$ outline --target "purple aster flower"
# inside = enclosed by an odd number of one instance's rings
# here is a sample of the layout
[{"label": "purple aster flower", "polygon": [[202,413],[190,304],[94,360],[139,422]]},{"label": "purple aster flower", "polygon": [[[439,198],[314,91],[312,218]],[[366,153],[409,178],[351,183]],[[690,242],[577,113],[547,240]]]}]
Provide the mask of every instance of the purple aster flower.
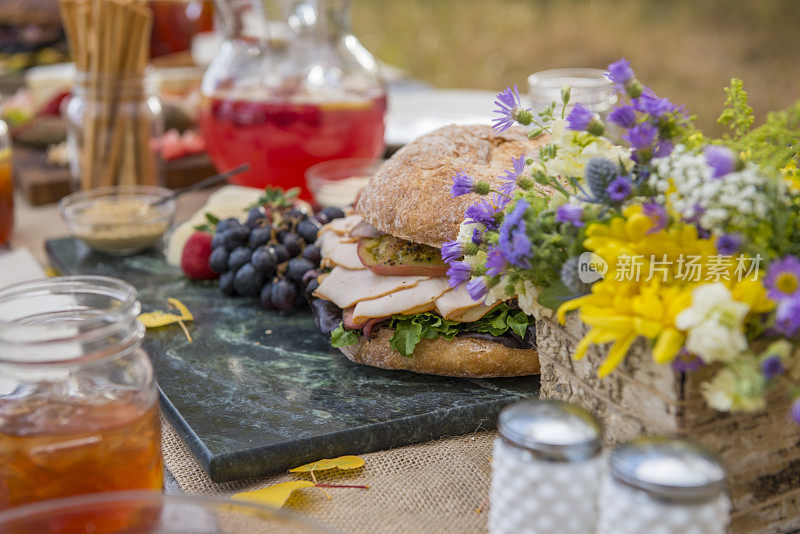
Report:
[{"label": "purple aster flower", "polygon": [[707,165],[713,169],[713,178],[719,178],[734,171],[736,166],[736,156],[732,150],[726,147],[710,145],[704,149],[704,153]]},{"label": "purple aster flower", "polygon": [[506,216],[499,230],[499,247],[503,255],[508,262],[519,267],[526,268],[530,267],[530,263],[528,259],[531,253],[531,243],[527,235],[527,228],[524,219],[525,213],[529,206],[528,202],[521,199],[517,203],[513,210]]},{"label": "purple aster flower", "polygon": [[654,202],[648,202],[643,205],[643,213],[653,222],[653,226],[645,233],[649,234],[656,233],[666,228],[668,221],[668,215],[666,209],[662,206]]},{"label": "purple aster flower", "polygon": [[485,297],[488,292],[489,288],[486,276],[481,276],[469,282],[466,287],[467,291],[471,298],[475,301],[481,301]]},{"label": "purple aster flower", "polygon": [[558,207],[556,213],[556,222],[563,223],[569,223],[576,227],[582,227],[586,224],[582,221],[583,209],[581,206],[573,204],[565,204]]},{"label": "purple aster flower", "polygon": [[449,284],[451,288],[455,288],[465,282],[469,281],[472,275],[472,268],[466,261],[454,261],[449,264],[449,267],[446,273],[449,279]]},{"label": "purple aster flower", "polygon": [[480,245],[482,241],[482,234],[478,228],[474,228],[472,233],[471,242],[477,245]]},{"label": "purple aster flower", "polygon": [[658,118],[667,113],[675,111],[678,108],[666,98],[659,98],[651,90],[647,90],[640,96],[632,100],[633,107],[638,111],[650,115],[651,117]]},{"label": "purple aster flower", "polygon": [[674,144],[669,140],[659,140],[653,152],[653,158],[661,158],[666,157],[670,155],[674,149]]},{"label": "purple aster flower", "polygon": [[606,192],[611,200],[615,202],[621,202],[630,196],[632,189],[632,182],[627,176],[618,176],[607,187]]},{"label": "purple aster flower", "polygon": [[631,128],[623,135],[623,139],[629,143],[633,147],[638,150],[645,150],[652,147],[657,131],[655,127],[647,123],[642,123]]},{"label": "purple aster flower", "polygon": [[453,178],[453,183],[451,189],[451,193],[453,197],[464,195],[473,192],[475,184],[474,179],[460,170]]},{"label": "purple aster flower", "polygon": [[793,400],[791,411],[791,417],[796,423],[800,424],[800,398]]},{"label": "purple aster flower", "polygon": [[628,60],[624,58],[622,58],[617,61],[612,63],[608,67],[606,75],[608,79],[617,84],[624,86],[634,79],[635,75]]},{"label": "purple aster flower", "polygon": [[625,105],[616,108],[609,113],[608,118],[609,121],[623,128],[629,128],[635,125],[637,118],[633,107],[629,105]]},{"label": "purple aster flower", "polygon": [[778,305],[775,317],[775,328],[783,335],[789,338],[795,337],[800,327],[800,297],[782,300]]},{"label": "purple aster flower", "polygon": [[516,121],[517,115],[522,108],[519,94],[516,84],[514,88],[508,87],[505,90],[498,94],[494,103],[498,107],[493,111],[500,116],[493,119],[493,127],[498,133],[506,130],[512,126]]},{"label": "purple aster flower", "polygon": [[720,255],[732,256],[739,250],[742,244],[742,238],[738,233],[722,234],[716,239],[715,244],[717,251]]},{"label": "purple aster flower", "polygon": [[487,253],[486,266],[488,276],[495,276],[500,274],[504,271],[508,264],[508,263],[499,247],[492,247]]},{"label": "purple aster flower", "polygon": [[441,256],[443,260],[447,263],[460,259],[463,255],[463,250],[464,248],[463,243],[456,241],[448,241],[443,244],[441,251]]},{"label": "purple aster flower", "polygon": [[484,200],[470,206],[465,212],[467,218],[467,222],[478,223],[483,224],[489,228],[493,228],[496,226],[495,217],[498,211],[492,204]]},{"label": "purple aster flower", "polygon": [[583,131],[587,129],[594,118],[594,114],[586,107],[580,104],[576,104],[567,117],[567,125],[570,130],[579,131]]},{"label": "purple aster flower", "polygon": [[704,361],[699,357],[689,353],[686,349],[681,349],[681,350],[673,361],[672,363],[672,367],[675,372],[683,373],[687,373],[695,371],[699,369],[705,365]]},{"label": "purple aster flower", "polygon": [[768,294],[769,298],[775,301],[780,301],[800,296],[800,260],[794,256],[786,256],[770,265],[764,285],[768,290]]},{"label": "purple aster flower", "polygon": [[781,361],[780,357],[776,355],[773,355],[768,357],[761,362],[761,369],[762,373],[766,379],[770,380],[784,373],[785,369]]}]

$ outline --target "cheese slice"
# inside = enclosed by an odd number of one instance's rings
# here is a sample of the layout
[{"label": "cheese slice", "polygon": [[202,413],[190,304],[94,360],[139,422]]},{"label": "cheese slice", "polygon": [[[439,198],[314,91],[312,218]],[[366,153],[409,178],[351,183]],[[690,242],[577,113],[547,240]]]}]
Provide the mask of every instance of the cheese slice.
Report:
[{"label": "cheese slice", "polygon": [[319,287],[314,291],[314,295],[332,302],[342,309],[347,308],[361,301],[379,298],[394,292],[402,291],[428,279],[428,277],[418,276],[383,276],[377,275],[368,270],[353,270],[340,267],[335,267],[322,281]]},{"label": "cheese slice", "polygon": [[[403,313],[410,310],[424,309],[425,305],[432,303],[449,288],[448,278],[444,277],[437,277],[421,281],[412,287],[387,294],[381,297],[358,302],[355,307],[353,317],[355,322],[361,322],[366,318],[383,317]],[[397,278],[395,277],[380,277],[384,278]]]},{"label": "cheese slice", "polygon": [[343,218],[336,219],[322,226],[319,231],[320,235],[329,232],[346,237],[363,219],[360,215],[351,215]]},{"label": "cheese slice", "polygon": [[343,242],[339,236],[333,233],[326,233],[319,239],[321,256],[336,265],[340,266],[353,270],[365,270],[366,268],[358,257],[357,250],[358,244],[354,242]]}]

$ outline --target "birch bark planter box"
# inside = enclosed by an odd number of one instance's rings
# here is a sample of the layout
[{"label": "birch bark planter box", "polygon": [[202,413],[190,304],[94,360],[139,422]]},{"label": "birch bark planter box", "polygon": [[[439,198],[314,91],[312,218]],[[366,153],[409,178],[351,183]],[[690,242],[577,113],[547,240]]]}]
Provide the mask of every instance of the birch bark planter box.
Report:
[{"label": "birch bark planter box", "polygon": [[634,344],[624,362],[608,377],[601,379],[596,374],[606,351],[597,347],[591,347],[584,359],[576,361],[572,357],[575,347],[587,330],[574,312],[563,328],[555,320],[542,317],[537,322],[537,343],[541,365],[541,397],[560,399],[580,405],[595,412],[604,421],[607,443],[614,444],[645,434],[665,434],[682,436],[705,444],[720,456],[729,474],[729,488],[732,504],[732,533],[786,533],[800,530],[800,428],[788,418],[789,398],[769,398],[767,410],[750,413],[722,413],[708,408],[701,394],[701,383],[713,373],[713,369],[702,369],[691,374],[675,373],[670,366],[654,363],[645,341],[639,340]]}]

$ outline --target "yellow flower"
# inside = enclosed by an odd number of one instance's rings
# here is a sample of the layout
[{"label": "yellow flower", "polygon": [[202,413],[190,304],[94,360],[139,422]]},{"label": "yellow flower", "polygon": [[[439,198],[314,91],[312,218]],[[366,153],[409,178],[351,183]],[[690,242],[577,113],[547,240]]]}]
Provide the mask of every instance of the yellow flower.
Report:
[{"label": "yellow flower", "polygon": [[735,300],[746,303],[752,312],[769,311],[774,304],[767,298],[765,289],[759,282],[748,279],[739,282],[735,273],[736,262],[720,263],[713,240],[699,237],[693,224],[676,223],[665,229],[653,231],[654,222],[642,212],[642,206],[630,206],[624,210],[622,217],[616,217],[605,223],[593,223],[588,226],[584,246],[604,260],[609,267],[605,277],[593,285],[591,294],[565,302],[558,310],[557,316],[563,325],[568,311],[579,310],[579,318],[591,328],[576,348],[574,358],[582,358],[592,344],[614,343],[598,371],[600,376],[606,376],[623,360],[632,342],[640,335],[653,341],[653,359],[659,363],[667,363],[674,359],[686,340],[686,334],[676,327],[675,317],[692,304],[692,289],[710,281],[702,276],[712,272],[731,290]]}]

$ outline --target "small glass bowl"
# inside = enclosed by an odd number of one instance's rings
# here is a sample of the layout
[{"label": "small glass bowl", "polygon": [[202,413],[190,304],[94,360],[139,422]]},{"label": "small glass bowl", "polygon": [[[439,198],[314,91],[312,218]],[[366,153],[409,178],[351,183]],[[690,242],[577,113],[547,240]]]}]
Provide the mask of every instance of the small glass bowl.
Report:
[{"label": "small glass bowl", "polygon": [[127,491],[92,494],[38,502],[13,508],[0,512],[0,531],[11,533],[63,534],[91,532],[97,534],[226,534],[230,533],[267,534],[333,534],[333,532],[293,513],[260,505],[227,499],[178,495],[168,495],[144,491]]},{"label": "small glass bowl", "polygon": [[167,200],[157,205],[152,204],[171,195],[171,190],[157,186],[128,185],[92,189],[74,193],[62,199],[59,203],[59,209],[71,234],[94,250],[116,256],[130,255],[147,249],[158,244],[172,223],[176,207],[174,199]]},{"label": "small glass bowl", "polygon": [[348,207],[354,203],[359,193],[382,164],[386,160],[363,158],[348,158],[327,161],[313,165],[306,172],[306,182],[316,204],[322,207],[332,206],[342,208]]},{"label": "small glass bowl", "polygon": [[565,85],[570,87],[570,99],[567,112],[578,102],[604,118],[618,100],[613,83],[605,76],[606,70],[591,68],[562,68],[541,71],[531,74],[528,79],[529,96],[533,105],[534,111],[544,108],[552,102],[556,101],[556,110],[560,111],[561,101],[561,90]]}]

